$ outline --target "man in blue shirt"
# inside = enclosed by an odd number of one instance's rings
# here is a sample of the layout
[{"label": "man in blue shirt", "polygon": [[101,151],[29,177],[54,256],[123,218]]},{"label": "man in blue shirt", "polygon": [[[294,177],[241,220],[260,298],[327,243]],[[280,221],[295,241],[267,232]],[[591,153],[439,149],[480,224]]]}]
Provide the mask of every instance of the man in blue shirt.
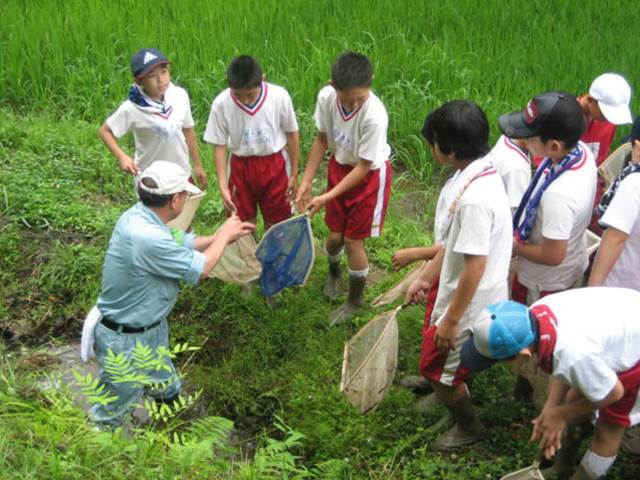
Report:
[{"label": "man in blue shirt", "polygon": [[[122,423],[125,415],[142,394],[142,387],[129,383],[115,383],[104,369],[105,359],[109,350],[116,354],[124,353],[129,358],[137,342],[149,346],[155,351],[160,346],[168,348],[168,329],[167,318],[177,300],[180,279],[193,285],[208,275],[218,262],[228,244],[253,231],[256,226],[239,220],[236,215],[230,216],[214,235],[202,237],[168,228],[166,223],[174,219],[181,213],[189,193],[200,193],[199,189],[188,181],[188,176],[174,162],[154,161],[140,176],[138,184],[139,202],[123,214],[116,224],[110,240],[103,267],[102,286],[97,306],[103,316],[95,331],[95,344],[96,356],[101,369],[100,378],[111,396],[116,396],[117,400],[106,405],[93,405],[90,415],[96,423],[115,426]],[[180,392],[180,383],[171,360],[167,359],[167,368],[157,371],[145,371],[162,389],[148,391],[149,396],[161,401],[171,401]]]}]

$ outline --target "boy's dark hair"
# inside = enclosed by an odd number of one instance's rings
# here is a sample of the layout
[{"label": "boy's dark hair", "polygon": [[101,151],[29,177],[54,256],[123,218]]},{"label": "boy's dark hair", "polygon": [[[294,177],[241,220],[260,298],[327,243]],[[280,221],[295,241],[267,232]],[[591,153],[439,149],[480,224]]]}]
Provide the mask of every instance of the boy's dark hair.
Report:
[{"label": "boy's dark hair", "polygon": [[373,67],[368,57],[359,53],[349,51],[338,57],[332,66],[331,73],[331,77],[334,88],[341,91],[361,87],[370,87],[372,82],[373,74]]},{"label": "boy's dark hair", "polygon": [[[175,194],[171,194],[161,195],[152,193],[147,191],[143,189],[138,186],[138,195],[141,201],[145,206],[150,207],[154,207],[158,208],[166,206]],[[149,178],[143,178],[140,182],[144,184],[147,188],[158,188],[157,183],[153,179]]]},{"label": "boy's dark hair", "polygon": [[247,55],[242,55],[233,59],[228,68],[227,73],[228,86],[233,89],[239,89],[252,88],[260,86],[263,78],[263,73],[259,63],[255,58]]},{"label": "boy's dark hair", "polygon": [[445,155],[453,154],[456,159],[462,161],[474,160],[484,156],[489,152],[489,125],[485,113],[473,102],[466,100],[454,100],[446,103],[428,114],[421,132],[423,136],[432,147],[436,144]]}]

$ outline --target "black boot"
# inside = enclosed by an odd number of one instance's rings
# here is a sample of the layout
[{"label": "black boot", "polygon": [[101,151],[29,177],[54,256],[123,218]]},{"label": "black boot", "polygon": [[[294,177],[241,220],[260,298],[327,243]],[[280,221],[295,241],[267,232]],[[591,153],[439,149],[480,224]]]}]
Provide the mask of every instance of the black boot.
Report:
[{"label": "black boot", "polygon": [[364,290],[366,283],[366,277],[349,275],[349,290],[346,302],[330,313],[330,325],[333,326],[344,322],[354,316],[357,311],[364,303]]},{"label": "black boot", "polygon": [[452,403],[444,403],[447,409],[455,421],[454,427],[439,436],[434,443],[432,447],[433,451],[449,451],[478,442],[482,439],[484,428],[477,417],[469,396],[467,395]]},{"label": "black boot", "polygon": [[343,293],[342,270],[340,260],[335,261],[329,260],[329,270],[327,279],[324,288],[323,293],[329,300],[333,300]]}]

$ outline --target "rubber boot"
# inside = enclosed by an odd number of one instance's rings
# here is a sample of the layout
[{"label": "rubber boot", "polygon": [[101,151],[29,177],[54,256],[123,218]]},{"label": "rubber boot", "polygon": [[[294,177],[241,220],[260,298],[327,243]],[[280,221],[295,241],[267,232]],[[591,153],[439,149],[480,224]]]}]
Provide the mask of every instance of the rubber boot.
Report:
[{"label": "rubber boot", "polygon": [[581,464],[580,464],[575,472],[570,478],[570,480],[596,480],[597,477],[594,476],[587,472]]},{"label": "rubber boot", "polygon": [[420,396],[415,403],[413,408],[415,412],[423,414],[431,413],[435,406],[437,406],[440,402],[435,393],[431,393],[426,395]]},{"label": "rubber boot", "polygon": [[323,292],[326,298],[330,300],[334,300],[343,293],[342,271],[341,264],[339,260],[334,262],[330,260],[329,263],[329,271],[327,279],[325,283]]},{"label": "rubber boot", "polygon": [[354,316],[358,310],[364,303],[364,290],[366,282],[366,277],[349,275],[349,290],[346,302],[330,313],[330,325],[332,326],[343,323]]},{"label": "rubber boot", "polygon": [[431,385],[425,378],[419,375],[407,375],[398,382],[400,386],[407,388],[411,390],[417,394],[427,394],[433,392]]},{"label": "rubber boot", "polygon": [[577,455],[581,442],[592,434],[593,428],[590,422],[583,422],[582,424],[569,427],[563,437],[562,442],[562,447],[558,450],[553,465],[547,468],[540,469],[545,479],[568,479],[576,467]]},{"label": "rubber boot", "polygon": [[445,403],[445,405],[453,417],[455,421],[454,427],[439,436],[434,443],[432,447],[433,450],[443,452],[454,450],[477,442],[481,440],[484,432],[484,429],[477,417],[469,396],[465,395],[454,403]]}]

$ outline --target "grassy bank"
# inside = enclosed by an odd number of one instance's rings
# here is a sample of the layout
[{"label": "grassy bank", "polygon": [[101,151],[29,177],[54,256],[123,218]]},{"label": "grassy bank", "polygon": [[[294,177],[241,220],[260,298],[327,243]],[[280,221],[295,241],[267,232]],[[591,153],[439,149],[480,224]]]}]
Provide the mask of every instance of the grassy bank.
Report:
[{"label": "grassy bank", "polygon": [[[506,394],[513,386],[512,374],[499,367],[476,378],[473,395],[483,421],[492,429],[485,442],[452,455],[435,455],[429,448],[436,435],[426,430],[444,411],[425,416],[412,412],[413,396],[394,386],[378,410],[365,418],[355,412],[338,391],[343,342],[376,313],[369,309],[351,325],[328,329],[327,316],[332,306],[319,298],[327,266],[324,256],[320,254],[308,285],[302,290],[285,292],[276,311],[268,309],[259,295],[243,298],[238,287],[208,280],[194,288],[184,287],[170,319],[173,341],[203,346],[184,370],[187,384],[204,390],[199,414],[221,415],[234,421],[245,442],[265,446],[267,433],[284,442],[294,434],[274,428],[277,416],[292,429],[304,435],[281,453],[264,456],[281,462],[272,470],[258,470],[259,464],[212,456],[205,446],[167,447],[147,435],[137,439],[118,439],[93,433],[82,413],[72,407],[64,395],[42,395],[32,387],[33,378],[50,370],[46,363],[27,368],[18,348],[78,338],[84,314],[94,301],[99,288],[101,266],[111,229],[119,214],[134,201],[128,178],[115,169],[113,160],[99,143],[93,124],[38,115],[20,116],[0,109],[0,285],[0,328],[5,346],[0,349],[0,478],[22,479],[115,478],[295,478],[335,478],[368,479],[463,478],[492,479],[524,465],[535,455],[535,446],[528,444],[530,411],[521,407]],[[372,242],[373,282],[367,295],[370,300],[399,277],[389,270],[391,252],[400,246],[428,242],[436,187],[420,187],[402,178],[397,184],[384,237]],[[399,317],[401,341],[399,375],[416,372],[423,312],[419,306],[404,310]],[[211,190],[198,213],[196,232],[211,232],[222,219],[219,197]],[[610,478],[628,479],[640,473],[632,458],[622,454]],[[313,219],[315,236],[322,237],[326,231],[320,216]],[[287,453],[298,457],[289,471],[280,464]]]},{"label": "grassy bank", "polygon": [[288,87],[301,118],[303,145],[309,145],[313,131],[310,119],[318,89],[328,81],[330,63],[342,50],[355,49],[368,53],[376,65],[374,88],[381,96],[390,113],[390,136],[399,160],[423,180],[431,173],[416,135],[427,111],[450,98],[470,98],[486,109],[493,126],[499,114],[521,107],[533,93],[553,89],[584,93],[594,77],[605,71],[621,72],[636,86],[636,68],[640,63],[640,52],[634,47],[635,29],[640,15],[633,0],[604,4],[598,0],[571,2],[552,0],[522,1],[487,1],[353,0],[349,1],[265,0],[258,2],[199,1],[195,0],[142,2],[129,0],[103,1],[96,0],[27,2],[7,0],[0,5],[0,81],[3,86],[1,102],[21,110],[50,110],[55,116],[68,115],[98,124],[125,98],[130,78],[128,63],[131,54],[142,46],[158,46],[172,59],[175,81],[189,90],[199,131],[203,130],[212,97],[224,88],[224,71],[232,56],[248,52],[260,59],[269,80]]}]

